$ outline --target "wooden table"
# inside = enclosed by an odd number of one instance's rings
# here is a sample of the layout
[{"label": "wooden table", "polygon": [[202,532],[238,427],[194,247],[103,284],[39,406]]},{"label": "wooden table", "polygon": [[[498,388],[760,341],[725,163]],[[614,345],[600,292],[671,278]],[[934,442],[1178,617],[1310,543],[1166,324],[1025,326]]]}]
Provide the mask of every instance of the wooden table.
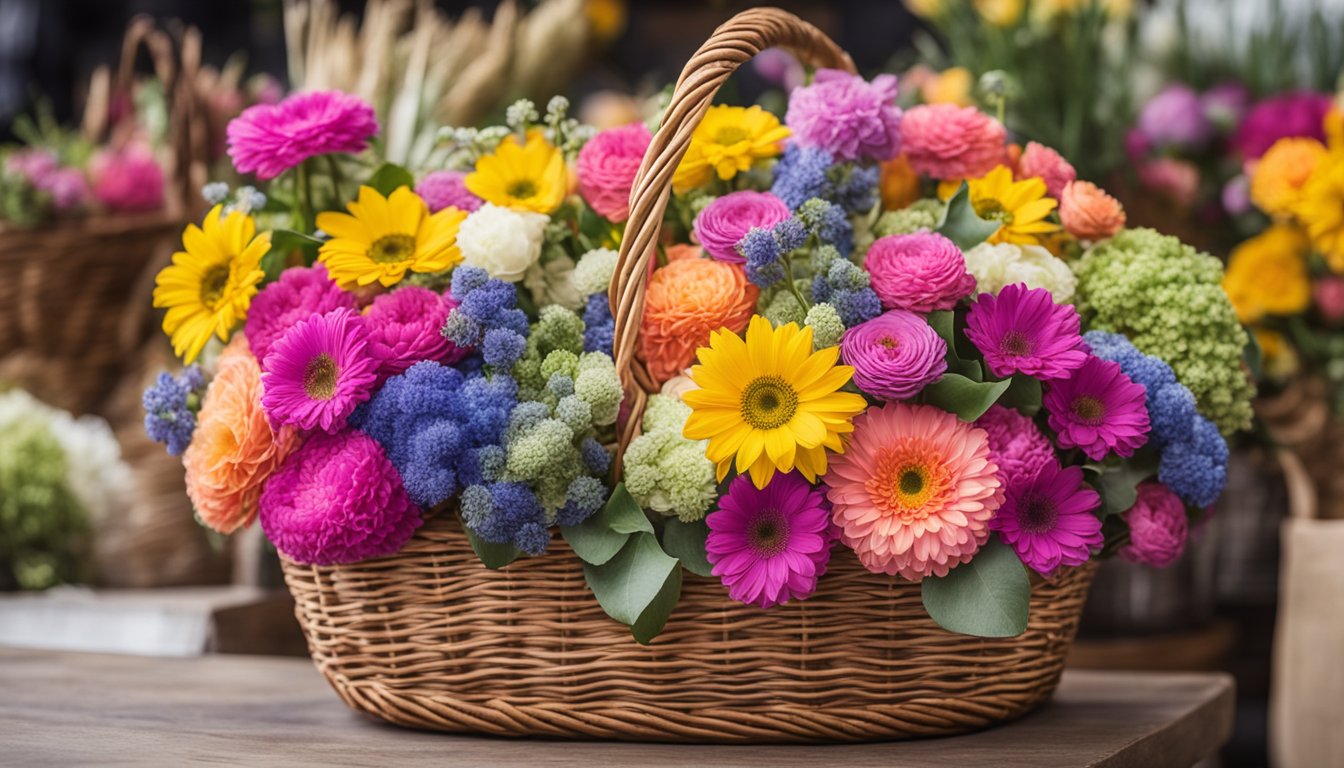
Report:
[{"label": "wooden table", "polygon": [[260,766],[446,765],[604,768],[608,766],[836,766],[896,768],[1070,766],[1188,767],[1217,750],[1229,738],[1233,720],[1233,683],[1227,675],[1199,673],[1164,674],[1067,671],[1054,703],[1017,722],[977,734],[953,738],[886,744],[827,746],[690,746],[553,742],[460,737],[408,731],[370,721],[348,710],[306,660],[254,657],[149,658],[0,648],[0,764],[31,766],[122,766],[210,764]]}]

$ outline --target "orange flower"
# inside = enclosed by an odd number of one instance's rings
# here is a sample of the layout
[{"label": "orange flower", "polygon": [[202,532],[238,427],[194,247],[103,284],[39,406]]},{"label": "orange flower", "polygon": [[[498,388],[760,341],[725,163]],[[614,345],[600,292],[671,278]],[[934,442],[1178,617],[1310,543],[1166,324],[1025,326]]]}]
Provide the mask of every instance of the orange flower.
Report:
[{"label": "orange flower", "polygon": [[1273,217],[1282,219],[1291,215],[1301,196],[1302,187],[1327,154],[1326,147],[1313,138],[1292,137],[1281,139],[1271,146],[1256,164],[1250,179],[1249,191],[1252,202],[1263,211]]},{"label": "orange flower", "polygon": [[657,270],[648,282],[638,352],[654,379],[660,383],[680,373],[693,362],[697,348],[708,345],[710,332],[725,328],[736,334],[744,330],[753,313],[759,290],[747,282],[740,267],[709,259],[679,259]]},{"label": "orange flower", "polygon": [[680,243],[666,246],[665,251],[666,260],[670,263],[676,261],[691,259],[700,259],[702,252],[700,246],[684,243]]},{"label": "orange flower", "polygon": [[261,404],[261,371],[242,334],[237,334],[219,358],[217,374],[208,387],[198,417],[198,424],[191,443],[183,456],[187,492],[202,524],[226,534],[251,524],[255,517],[262,484],[297,444],[297,434],[286,426],[278,434],[273,431]]},{"label": "orange flower", "polygon": [[1071,181],[1063,188],[1060,200],[1060,219],[1065,229],[1074,236],[1082,240],[1098,240],[1111,237],[1124,227],[1126,219],[1124,211],[1119,202],[1093,183],[1085,181]]},{"label": "orange flower", "polygon": [[920,179],[904,154],[899,154],[895,157],[880,164],[880,190],[883,210],[899,210],[907,207],[920,198]]}]

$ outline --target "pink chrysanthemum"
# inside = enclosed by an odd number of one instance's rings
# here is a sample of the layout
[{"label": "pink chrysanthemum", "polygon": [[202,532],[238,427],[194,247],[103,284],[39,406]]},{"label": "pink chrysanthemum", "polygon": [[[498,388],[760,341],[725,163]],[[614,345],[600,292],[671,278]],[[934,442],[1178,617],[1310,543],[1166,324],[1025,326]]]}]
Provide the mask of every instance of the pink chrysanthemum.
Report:
[{"label": "pink chrysanthemum", "polygon": [[994,405],[974,423],[988,433],[991,458],[998,467],[998,472],[1006,493],[1030,481],[1042,468],[1055,462],[1055,453],[1051,442],[1036,426],[1032,419],[1011,408]]},{"label": "pink chrysanthemum", "polygon": [[260,499],[260,520],[264,533],[281,554],[300,564],[330,565],[355,562],[396,553],[407,542],[422,522],[420,511],[407,494],[396,470],[377,441],[353,429],[331,435],[315,434],[287,458],[266,483]]},{"label": "pink chrysanthemum", "polygon": [[441,295],[424,287],[409,285],[378,296],[363,316],[369,332],[369,350],[380,362],[379,376],[383,379],[402,373],[417,362],[429,360],[451,365],[461,361],[471,350],[459,347],[439,333],[450,311],[458,304],[449,294]]},{"label": "pink chrysanthemum", "polygon": [[897,78],[893,75],[879,75],[870,83],[859,76],[835,69],[818,69],[811,85],[792,89],[785,120],[799,145],[818,147],[827,151],[838,161],[873,160],[880,161],[892,158],[899,152],[901,111],[894,103],[897,93]]},{"label": "pink chrysanthemum", "polygon": [[937,233],[922,232],[906,235],[889,235],[878,239],[870,246],[864,263],[871,276],[871,285],[885,309],[900,309],[923,313],[954,308],[961,298],[969,296],[976,287],[975,277],[968,271],[962,251],[947,238]]},{"label": "pink chrysanthemum", "polygon": [[989,521],[1005,498],[984,430],[962,422],[954,415],[933,406],[889,403],[871,408],[856,418],[849,446],[844,454],[832,457],[825,481],[833,508],[833,520],[841,529],[841,540],[855,551],[861,563],[872,572],[900,575],[910,580],[946,575],[949,569],[969,560],[989,536]]},{"label": "pink chrysanthemum", "polygon": [[1099,550],[1104,541],[1101,521],[1094,513],[1101,503],[1098,493],[1083,482],[1082,468],[1075,466],[1062,468],[1053,460],[1028,481],[1008,490],[1004,503],[990,523],[990,527],[1016,552],[1025,565],[1047,577],[1061,566],[1078,566],[1086,562],[1094,550]]},{"label": "pink chrysanthemum", "polygon": [[777,474],[766,487],[758,490],[746,475],[734,479],[715,512],[710,513],[706,520],[709,530],[705,545],[708,560],[713,566],[712,573],[720,578],[734,600],[766,609],[796,599],[806,599],[815,591],[818,577],[824,573],[830,556],[829,514],[822,494],[797,473]]},{"label": "pink chrysanthemum", "polygon": [[925,386],[939,379],[946,371],[947,344],[920,315],[904,310],[892,310],[846,330],[841,343],[841,355],[846,364],[855,368],[853,381],[866,394],[886,400],[903,400],[918,394]]},{"label": "pink chrysanthemum", "polygon": [[1019,180],[1035,177],[1040,178],[1045,182],[1049,196],[1058,199],[1066,185],[1076,179],[1076,172],[1073,166],[1054,149],[1035,142],[1029,142],[1018,161],[1016,175]]},{"label": "pink chrysanthemum", "polygon": [[1004,287],[998,294],[981,293],[967,314],[966,335],[982,353],[990,370],[996,377],[1005,378],[1020,373],[1042,380],[1065,379],[1089,357],[1080,332],[1081,320],[1072,304],[1055,304],[1050,292],[1043,288],[1027,288],[1024,284],[1016,283]]},{"label": "pink chrysanthemum", "polygon": [[254,297],[249,308],[245,329],[252,350],[265,370],[265,361],[273,344],[290,328],[313,315],[319,315],[341,308],[353,309],[357,306],[355,296],[341,289],[329,279],[324,265],[318,263],[310,268],[294,268],[285,270],[279,279],[269,284]]},{"label": "pink chrysanthemum", "polygon": [[467,174],[460,171],[443,170],[432,172],[424,176],[415,186],[414,192],[423,199],[432,213],[451,207],[473,213],[484,204],[482,200],[467,189],[464,180]]},{"label": "pink chrysanthemum", "polygon": [[634,180],[651,139],[651,134],[643,122],[626,125],[601,131],[588,141],[580,151],[576,160],[576,169],[581,197],[598,213],[612,222],[624,222],[629,216],[629,199]]},{"label": "pink chrysanthemum", "polygon": [[320,428],[330,434],[345,427],[346,419],[358,404],[369,398],[377,381],[378,361],[369,350],[369,332],[362,317],[349,309],[338,309],[323,315],[314,315],[291,328],[272,346],[265,362],[262,403],[273,423],[293,425],[305,430]]},{"label": "pink chrysanthemum", "polygon": [[1118,554],[1128,561],[1159,568],[1170,566],[1184,553],[1189,533],[1189,523],[1184,502],[1164,484],[1149,481],[1139,484],[1135,503],[1123,516],[1130,529],[1130,543],[1119,550]]},{"label": "pink chrysanthemum", "polygon": [[1085,362],[1067,379],[1051,382],[1044,397],[1050,428],[1056,432],[1059,445],[1065,449],[1078,447],[1092,460],[1101,460],[1111,451],[1122,457],[1132,456],[1135,450],[1145,444],[1150,430],[1149,416],[1145,405],[1146,391],[1143,386],[1132,381],[1122,370],[1119,364],[1089,355]]},{"label": "pink chrysanthemum", "polygon": [[901,124],[902,150],[916,172],[939,179],[958,179],[979,178],[1006,161],[1006,131],[998,121],[974,108],[945,104],[918,105],[905,112]]},{"label": "pink chrysanthemum", "polygon": [[706,253],[721,261],[733,263],[745,263],[745,257],[736,249],[738,244],[753,227],[770,231],[776,224],[792,216],[789,208],[781,199],[770,193],[742,190],[717,198],[698,214],[693,224],[693,234]]},{"label": "pink chrysanthemum", "polygon": [[111,151],[98,155],[91,165],[94,181],[93,192],[98,201],[110,210],[118,212],[143,212],[156,210],[163,206],[165,181],[162,169],[146,147],[133,145],[118,151]]},{"label": "pink chrysanthemum", "polygon": [[368,147],[368,140],[378,132],[379,128],[373,108],[359,97],[336,91],[320,91],[292,95],[277,104],[257,104],[245,110],[227,125],[228,152],[238,173],[255,174],[259,180],[269,180],[315,156],[334,153],[360,153]]}]

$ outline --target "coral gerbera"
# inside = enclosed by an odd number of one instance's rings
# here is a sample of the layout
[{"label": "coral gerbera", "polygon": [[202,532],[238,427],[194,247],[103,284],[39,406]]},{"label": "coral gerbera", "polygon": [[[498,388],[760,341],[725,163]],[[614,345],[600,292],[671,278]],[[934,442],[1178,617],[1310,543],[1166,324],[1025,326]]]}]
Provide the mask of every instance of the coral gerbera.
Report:
[{"label": "coral gerbera", "polygon": [[470,192],[485,201],[503,207],[548,215],[560,206],[567,192],[568,182],[563,153],[546,140],[540,131],[535,130],[528,133],[525,143],[520,144],[516,136],[510,135],[503,140],[493,153],[479,158],[474,171],[466,176],[464,183]]},{"label": "coral gerbera", "polygon": [[1007,166],[999,165],[982,177],[968,181],[971,203],[977,214],[985,220],[1000,222],[1000,227],[987,240],[993,243],[1041,244],[1040,235],[1056,232],[1061,228],[1045,219],[1056,209],[1057,200],[1047,197],[1046,182],[1039,178],[1030,178],[1014,182],[1012,172]]},{"label": "coral gerbera", "polygon": [[733,178],[737,173],[748,171],[757,160],[780,155],[782,141],[790,136],[790,130],[781,124],[777,117],[758,106],[746,107],[718,105],[709,108],[704,117],[693,133],[689,147],[673,176],[674,190],[680,193],[707,184],[715,177],[725,181]]},{"label": "coral gerbera", "polygon": [[306,430],[318,428],[330,433],[343,428],[349,415],[358,404],[369,398],[376,382],[380,361],[373,356],[369,347],[369,333],[362,316],[342,307],[323,315],[315,315],[291,328],[273,345],[265,362],[263,407],[275,423],[294,425]]},{"label": "coral gerbera", "polygon": [[344,288],[369,285],[376,282],[387,288],[402,280],[408,271],[425,273],[447,271],[463,259],[456,242],[457,230],[468,214],[464,211],[450,207],[431,214],[425,202],[407,187],[400,187],[385,197],[372,187],[361,186],[358,201],[347,204],[348,213],[320,212],[315,223],[333,238],[322,245],[318,255],[331,277]]},{"label": "coral gerbera", "polygon": [[1090,355],[1081,367],[1077,368],[1068,379],[1052,382],[1044,397],[1044,405],[1049,414],[1048,424],[1057,433],[1059,446],[1066,449],[1077,447],[1092,460],[1101,460],[1111,452],[1123,457],[1131,456],[1135,450],[1146,443],[1150,429],[1150,421],[1146,406],[1146,389],[1126,376],[1119,364]]},{"label": "coral gerbera", "polygon": [[1018,283],[1003,287],[999,294],[981,293],[968,312],[966,334],[985,357],[985,361],[994,376],[1006,378],[1020,372],[1044,380],[1064,378],[1082,365],[1088,356],[1080,333],[1081,321],[1076,309],[1070,304],[1056,304],[1050,292],[1043,288],[1030,288]]},{"label": "coral gerbera", "polygon": [[818,577],[825,571],[830,556],[829,515],[823,495],[797,473],[778,474],[764,489],[757,489],[746,476],[736,477],[717,507],[706,519],[709,531],[705,544],[707,558],[713,566],[712,573],[720,578],[734,600],[767,609],[794,599],[805,599],[815,591]]},{"label": "coral gerbera", "polygon": [[1048,576],[1061,566],[1077,566],[1087,562],[1092,551],[1101,547],[1104,541],[1101,520],[1093,513],[1101,503],[1098,493],[1083,482],[1082,468],[1075,466],[1062,467],[1052,460],[1028,480],[1009,489],[1002,507],[990,522],[990,527],[1016,552],[1023,563],[1039,573]]},{"label": "coral gerbera", "polygon": [[715,463],[720,481],[736,463],[738,473],[749,473],[757,488],[764,488],[777,471],[788,473],[796,469],[811,481],[827,471],[826,450],[841,453],[844,449],[842,435],[853,431],[852,420],[867,404],[860,395],[837,391],[852,378],[854,368],[836,364],[840,349],[831,346],[813,353],[813,330],[790,323],[776,329],[762,316],[752,316],[745,339],[725,329],[710,333],[709,346],[698,349],[699,364],[692,367],[689,374],[699,388],[685,393],[682,400],[693,408],[682,433],[690,440],[709,439],[706,455]]},{"label": "coral gerbera", "polygon": [[989,535],[989,521],[1005,497],[996,464],[992,461],[987,433],[934,406],[889,403],[871,408],[854,420],[854,431],[846,454],[835,458],[824,480],[842,542],[853,548],[867,570],[918,580],[929,575],[945,576],[950,568],[970,560]]},{"label": "coral gerbera", "polygon": [[226,342],[233,328],[242,322],[265,274],[260,268],[260,260],[270,249],[270,232],[257,234],[254,219],[240,212],[222,213],[222,206],[217,205],[207,214],[201,227],[189,223],[183,234],[184,251],[175,252],[171,264],[158,274],[153,295],[153,306],[167,309],[162,326],[171,338],[175,353],[189,363],[194,361],[212,335]]}]

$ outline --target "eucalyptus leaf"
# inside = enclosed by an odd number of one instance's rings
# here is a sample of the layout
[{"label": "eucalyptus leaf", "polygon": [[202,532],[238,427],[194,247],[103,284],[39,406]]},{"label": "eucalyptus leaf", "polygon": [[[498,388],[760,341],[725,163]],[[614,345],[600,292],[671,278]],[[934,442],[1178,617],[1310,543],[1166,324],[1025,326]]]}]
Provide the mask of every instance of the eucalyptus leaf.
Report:
[{"label": "eucalyptus leaf", "polygon": [[1016,554],[996,538],[991,538],[975,555],[971,561],[952,568],[945,577],[937,578],[926,577],[922,583],[923,603],[929,615],[938,625],[951,632],[981,637],[1014,637],[1026,630],[1029,615],[1030,581],[1025,568]]},{"label": "eucalyptus leaf", "polygon": [[697,575],[707,577],[712,576],[712,567],[707,558],[705,544],[709,530],[704,519],[688,523],[675,518],[669,518],[664,527],[662,543],[666,552],[679,560],[686,569]]},{"label": "eucalyptus leaf", "polygon": [[623,484],[618,484],[608,501],[602,508],[578,525],[561,527],[562,536],[580,558],[589,564],[602,565],[612,558],[626,543],[630,534],[638,532],[653,533],[653,529],[643,511],[628,493]]},{"label": "eucalyptus leaf", "polygon": [[366,183],[385,197],[402,186],[414,188],[414,178],[410,171],[403,167],[392,163],[383,163],[372,175]]},{"label": "eucalyptus leaf", "polygon": [[637,642],[647,645],[662,631],[669,617],[679,600],[683,578],[682,569],[674,568],[668,575],[662,587],[631,628],[632,634]]},{"label": "eucalyptus leaf", "polygon": [[1015,374],[1011,379],[1011,384],[999,400],[999,404],[1016,409],[1029,416],[1034,416],[1042,406],[1042,386],[1039,380],[1023,374]]},{"label": "eucalyptus leaf", "polygon": [[1157,459],[1149,452],[1143,451],[1115,465],[1103,466],[1094,484],[1101,498],[1101,511],[1105,516],[1122,514],[1133,506],[1137,498],[1137,486],[1157,472]]},{"label": "eucalyptus leaf", "polygon": [[982,219],[976,212],[971,204],[968,186],[964,181],[947,204],[944,216],[936,231],[949,239],[964,251],[984,242],[999,229],[1000,223]]},{"label": "eucalyptus leaf", "polygon": [[474,551],[486,567],[492,569],[499,569],[511,563],[521,555],[521,551],[512,545],[506,543],[500,544],[483,541],[469,526],[464,525],[463,527]]},{"label": "eucalyptus leaf", "polygon": [[963,421],[970,422],[980,417],[1006,392],[1011,383],[1010,379],[996,382],[977,382],[959,374],[949,372],[938,381],[924,389],[922,395],[924,402],[955,414]]},{"label": "eucalyptus leaf", "polygon": [[585,563],[584,570],[587,582],[604,611],[614,619],[631,627],[639,622],[646,632],[653,623],[653,616],[646,616],[646,612],[660,600],[666,601],[666,588],[670,576],[680,573],[679,561],[663,551],[654,535],[650,533],[632,534],[619,552],[602,565]]},{"label": "eucalyptus leaf", "polygon": [[635,502],[622,482],[615,487],[609,500],[602,510],[602,514],[609,520],[611,529],[620,533],[629,533],[642,532],[653,533],[653,528],[647,517],[640,506]]},{"label": "eucalyptus leaf", "polygon": [[976,382],[983,381],[983,369],[978,361],[964,359],[958,353],[956,344],[955,321],[955,314],[951,311],[942,310],[931,312],[927,317],[927,321],[937,334],[945,343],[947,351],[945,357],[948,371]]}]

